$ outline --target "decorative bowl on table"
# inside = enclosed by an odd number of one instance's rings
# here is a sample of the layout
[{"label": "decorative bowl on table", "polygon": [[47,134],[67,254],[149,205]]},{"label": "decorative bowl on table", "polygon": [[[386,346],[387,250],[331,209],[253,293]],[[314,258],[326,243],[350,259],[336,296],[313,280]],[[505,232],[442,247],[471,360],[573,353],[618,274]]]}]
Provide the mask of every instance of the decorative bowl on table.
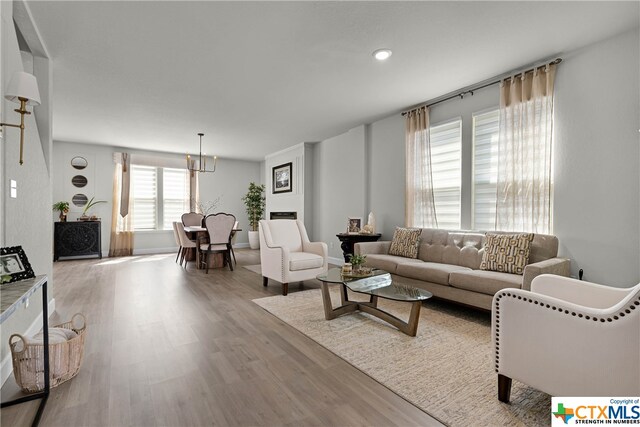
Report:
[{"label": "decorative bowl on table", "polygon": [[373,273],[373,269],[369,267],[358,267],[360,268],[355,268],[349,273],[344,273],[343,271],[343,277],[354,278],[359,278],[371,276]]}]

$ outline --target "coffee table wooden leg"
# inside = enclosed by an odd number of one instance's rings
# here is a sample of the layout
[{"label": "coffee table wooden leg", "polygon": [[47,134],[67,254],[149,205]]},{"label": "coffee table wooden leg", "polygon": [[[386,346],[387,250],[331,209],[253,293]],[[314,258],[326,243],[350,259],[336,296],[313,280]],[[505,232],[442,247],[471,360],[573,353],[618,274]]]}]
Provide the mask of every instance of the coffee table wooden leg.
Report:
[{"label": "coffee table wooden leg", "polygon": [[332,304],[327,282],[321,282],[321,287],[323,303],[324,311],[326,320],[331,320],[344,314],[351,313],[355,312],[358,308],[358,304],[347,300],[344,304],[334,309]]},{"label": "coffee table wooden leg", "polygon": [[417,330],[421,305],[421,301],[411,302],[412,306],[408,321],[406,322],[393,315],[378,308],[371,303],[363,302],[358,303],[358,309],[363,312],[370,314],[394,326],[402,332],[410,336],[415,337],[417,333]]},{"label": "coffee table wooden leg", "polygon": [[421,301],[416,301],[412,303],[412,307],[407,325],[407,334],[411,336],[416,336],[422,303]]},{"label": "coffee table wooden leg", "polygon": [[341,301],[341,305],[345,306],[347,302],[349,302],[348,296],[347,289],[346,285],[342,284],[340,286],[340,293]]},{"label": "coffee table wooden leg", "polygon": [[370,296],[370,300],[369,302],[372,307],[377,307],[378,300],[378,296],[374,295],[372,295]]}]

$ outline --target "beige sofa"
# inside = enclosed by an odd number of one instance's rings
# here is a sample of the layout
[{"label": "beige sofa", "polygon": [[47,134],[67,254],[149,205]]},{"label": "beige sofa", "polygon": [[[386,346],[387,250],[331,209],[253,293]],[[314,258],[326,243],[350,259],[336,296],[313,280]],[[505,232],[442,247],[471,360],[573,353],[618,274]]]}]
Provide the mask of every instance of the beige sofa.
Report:
[{"label": "beige sofa", "polygon": [[417,260],[387,254],[392,242],[386,241],[357,243],[353,249],[356,254],[367,255],[366,266],[385,270],[391,273],[393,278],[401,283],[427,290],[437,297],[484,309],[490,310],[494,294],[504,288],[513,288],[529,290],[534,277],[546,273],[564,276],[569,276],[570,263],[568,259],[557,258],[558,238],[551,235],[535,234],[531,246],[529,260],[522,275],[479,270],[484,251],[484,233],[469,231],[450,231],[438,229],[422,229]]}]

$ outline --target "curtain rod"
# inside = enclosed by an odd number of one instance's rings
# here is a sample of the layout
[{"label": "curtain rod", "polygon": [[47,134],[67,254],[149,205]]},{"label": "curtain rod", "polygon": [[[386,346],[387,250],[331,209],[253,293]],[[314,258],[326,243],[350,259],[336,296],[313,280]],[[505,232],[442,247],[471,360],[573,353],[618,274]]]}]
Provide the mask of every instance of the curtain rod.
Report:
[{"label": "curtain rod", "polygon": [[449,93],[437,98],[435,98],[427,102],[411,108],[401,113],[403,117],[410,112],[425,107],[429,107],[456,98],[464,99],[464,95],[469,94],[473,95],[473,92],[499,83],[503,80],[519,74],[530,72],[546,64],[558,64],[562,62],[562,58],[556,58],[556,59],[542,63],[542,65],[532,66],[528,66],[523,69],[503,74],[466,87]]}]

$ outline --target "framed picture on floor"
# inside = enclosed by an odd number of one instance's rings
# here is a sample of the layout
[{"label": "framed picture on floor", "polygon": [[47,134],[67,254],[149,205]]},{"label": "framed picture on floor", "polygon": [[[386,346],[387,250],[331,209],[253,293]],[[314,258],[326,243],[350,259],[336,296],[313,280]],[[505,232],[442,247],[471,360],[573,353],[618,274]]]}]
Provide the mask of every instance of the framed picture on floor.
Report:
[{"label": "framed picture on floor", "polygon": [[292,192],[292,161],[275,167],[273,167],[273,171],[272,194]]},{"label": "framed picture on floor", "polygon": [[6,247],[0,248],[0,283],[10,283],[35,277],[35,275],[24,251],[21,246],[15,246],[13,247]]}]

